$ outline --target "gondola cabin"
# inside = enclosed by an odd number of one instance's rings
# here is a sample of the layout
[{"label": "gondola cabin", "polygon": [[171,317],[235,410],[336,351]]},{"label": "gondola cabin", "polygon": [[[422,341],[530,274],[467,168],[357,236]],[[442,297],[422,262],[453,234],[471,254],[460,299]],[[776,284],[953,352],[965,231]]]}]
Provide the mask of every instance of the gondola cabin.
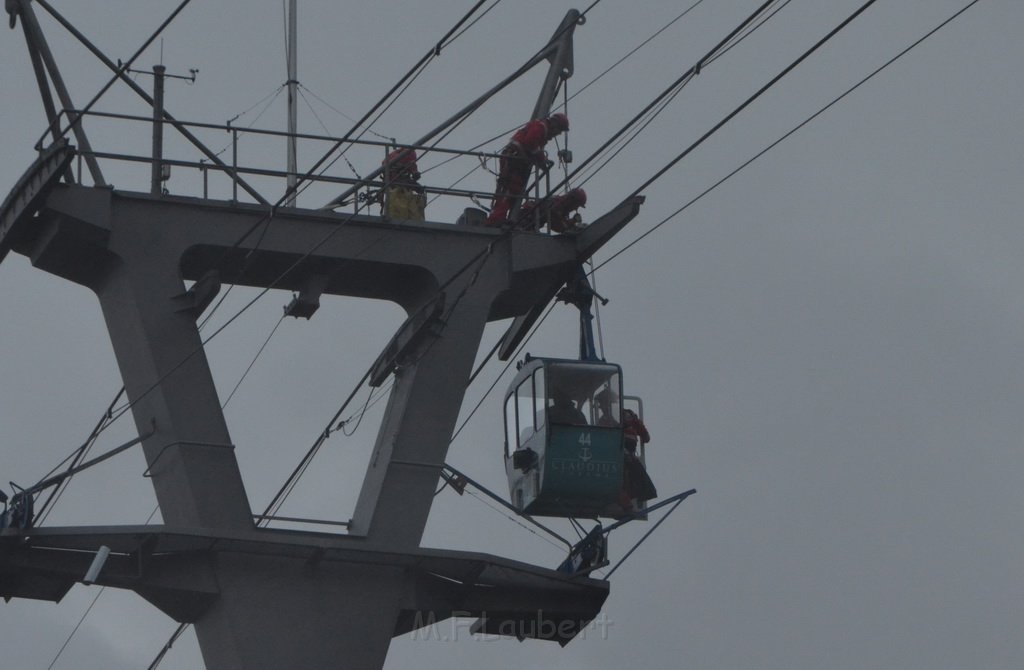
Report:
[{"label": "gondola cabin", "polygon": [[619,400],[622,396],[621,368],[617,365],[598,361],[583,361],[527,357],[507,392],[505,400],[505,463],[512,505],[522,513],[533,516],[581,517],[622,517],[623,469],[623,433]]}]

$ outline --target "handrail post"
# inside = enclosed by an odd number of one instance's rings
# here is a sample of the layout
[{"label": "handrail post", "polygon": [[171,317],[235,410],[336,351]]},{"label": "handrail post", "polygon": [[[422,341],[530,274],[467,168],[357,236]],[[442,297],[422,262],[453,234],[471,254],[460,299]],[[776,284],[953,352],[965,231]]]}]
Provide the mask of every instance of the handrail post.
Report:
[{"label": "handrail post", "polygon": [[238,182],[237,178],[238,160],[238,136],[237,129],[231,127],[232,137],[232,200],[236,202],[238,201]]}]

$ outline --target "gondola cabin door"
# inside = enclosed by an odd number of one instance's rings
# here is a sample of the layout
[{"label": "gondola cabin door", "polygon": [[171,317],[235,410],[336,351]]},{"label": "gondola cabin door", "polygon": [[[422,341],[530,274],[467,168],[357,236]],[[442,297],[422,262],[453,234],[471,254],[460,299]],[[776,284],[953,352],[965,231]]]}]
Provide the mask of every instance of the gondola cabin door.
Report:
[{"label": "gondola cabin door", "polygon": [[620,416],[621,370],[618,365],[601,362],[529,358],[521,367],[505,397],[505,462],[512,504],[522,513],[533,516],[581,517],[620,516],[622,512],[619,502],[623,484],[623,433]]}]

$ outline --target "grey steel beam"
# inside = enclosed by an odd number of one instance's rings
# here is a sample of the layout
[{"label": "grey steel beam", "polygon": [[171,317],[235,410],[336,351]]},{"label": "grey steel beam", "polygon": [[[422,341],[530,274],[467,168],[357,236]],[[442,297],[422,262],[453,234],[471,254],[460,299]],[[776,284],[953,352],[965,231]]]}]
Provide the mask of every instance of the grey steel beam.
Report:
[{"label": "grey steel beam", "polygon": [[[27,23],[22,20],[22,27],[36,79],[53,140],[56,144],[62,141],[59,125],[59,118],[47,77],[45,67],[39,52],[33,45],[32,34]],[[74,181],[69,170],[66,175],[69,183]],[[12,21],[14,16],[12,13]]]},{"label": "grey steel beam", "polygon": [[68,112],[72,130],[84,155],[95,185],[103,187],[106,183],[98,164],[93,156],[91,147],[79,117],[71,111],[74,107],[60,71],[45,39],[29,0],[12,0],[18,3],[18,12],[22,19],[26,37],[29,41],[29,48],[37,51],[48,71],[55,90],[64,108]]},{"label": "grey steel beam", "polygon": [[549,113],[558,91],[563,81],[571,77],[574,71],[573,46],[573,37],[576,26],[584,23],[585,19],[578,10],[572,9],[567,14],[555,32],[544,54],[550,64],[531,118],[536,119],[546,117]]},{"label": "grey steel beam", "polygon": [[[153,98],[140,86],[120,67],[112,61],[66,19],[52,8],[48,3],[40,2],[41,6],[66,29],[87,49],[92,53],[125,84],[151,106],[155,104]],[[234,182],[253,197],[260,204],[269,205],[268,201],[253,187],[240,177],[237,171],[232,167],[223,162],[217,154],[207,147],[183,124],[164,109],[162,113],[164,119],[178,130],[180,134],[217,166],[231,177]],[[86,145],[82,144],[83,154],[86,150]],[[90,148],[88,155],[92,153]]]},{"label": "grey steel beam", "polygon": [[[484,622],[480,632],[553,639],[565,644],[597,615],[608,594],[608,582],[574,576],[486,554],[428,549],[412,549],[398,552],[377,550],[361,539],[327,534],[259,529],[218,531],[150,526],[7,530],[0,533],[0,596],[59,601],[74,583],[80,582],[98,547],[106,546],[112,552],[96,578],[96,584],[133,590],[178,621],[195,623],[208,668],[331,668],[344,658],[346,668],[380,668],[392,637],[454,617],[480,617]],[[531,623],[535,635],[522,622]]]},{"label": "grey steel beam", "polygon": [[69,146],[65,140],[61,140],[40,153],[41,154],[19,179],[0,206],[0,263],[16,243],[20,231],[24,229],[44,201],[47,194],[67,169],[74,156],[74,149]]}]

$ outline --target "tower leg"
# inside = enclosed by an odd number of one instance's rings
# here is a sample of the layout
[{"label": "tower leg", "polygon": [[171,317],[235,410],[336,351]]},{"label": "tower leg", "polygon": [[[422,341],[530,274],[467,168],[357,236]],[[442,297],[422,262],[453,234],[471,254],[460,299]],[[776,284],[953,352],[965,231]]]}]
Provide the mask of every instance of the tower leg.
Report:
[{"label": "tower leg", "polygon": [[117,261],[92,284],[101,304],[138,430],[143,435],[156,430],[142,445],[165,524],[214,528],[251,528],[253,521],[237,462],[193,314],[189,313],[180,299],[186,290],[178,270],[178,255],[145,240],[146,227],[123,226],[115,236]]}]

